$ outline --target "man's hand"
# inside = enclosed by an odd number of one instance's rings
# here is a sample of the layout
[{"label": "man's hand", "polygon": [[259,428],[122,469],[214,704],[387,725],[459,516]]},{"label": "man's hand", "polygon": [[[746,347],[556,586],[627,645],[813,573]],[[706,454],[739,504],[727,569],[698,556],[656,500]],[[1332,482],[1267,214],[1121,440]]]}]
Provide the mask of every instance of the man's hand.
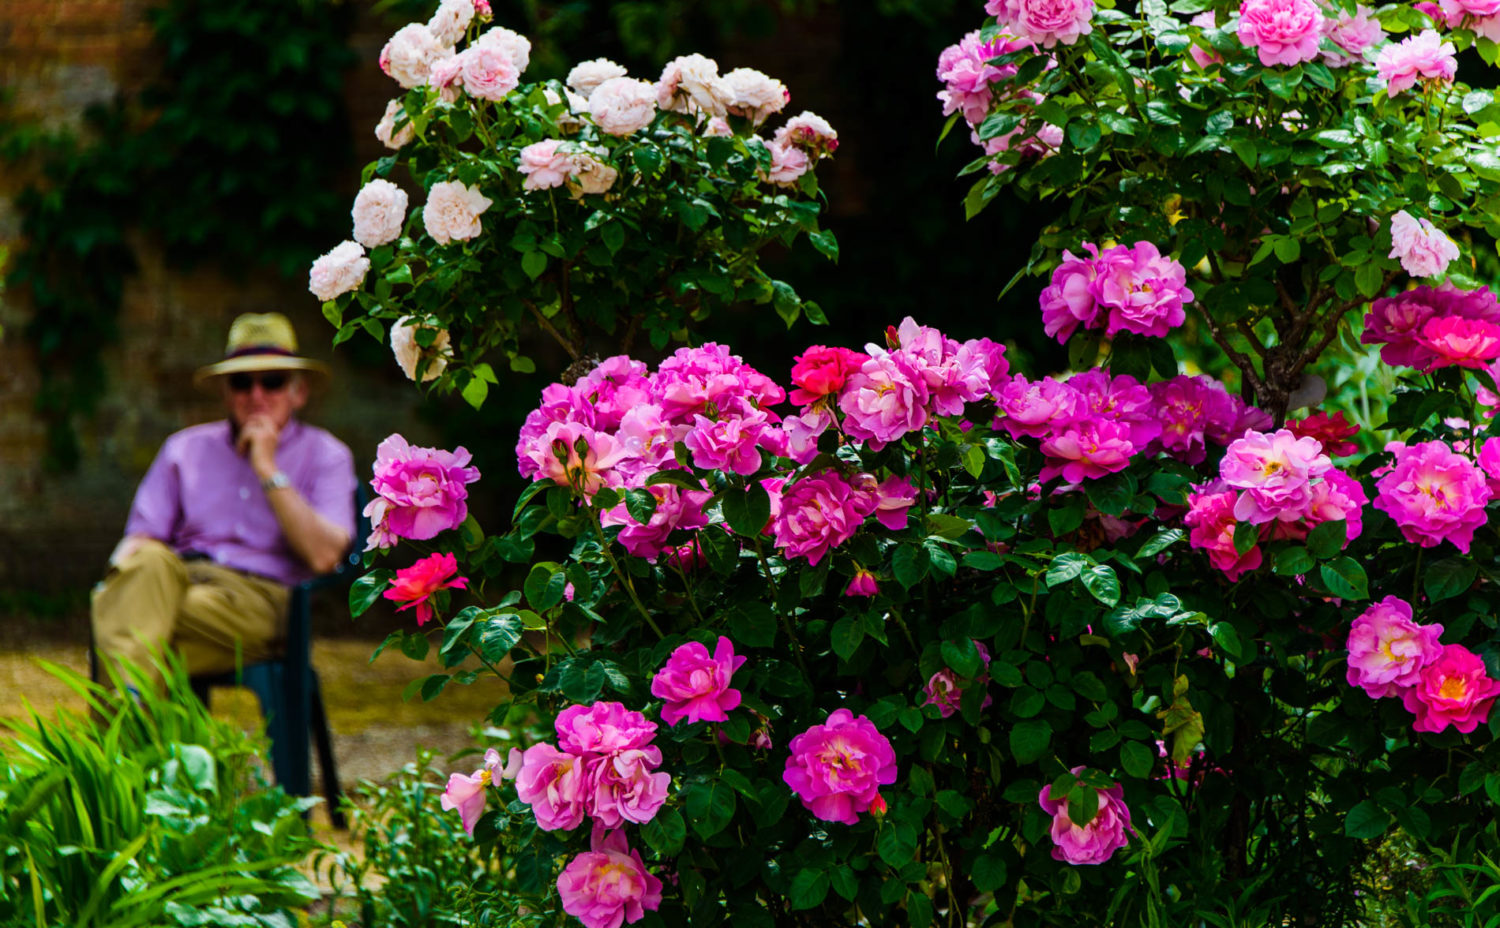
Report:
[{"label": "man's hand", "polygon": [[110,555],[108,561],[109,566],[115,567],[135,552],[145,543],[152,540],[148,535],[127,535],[119,541]]},{"label": "man's hand", "polygon": [[248,417],[241,427],[236,442],[236,452],[247,456],[252,468],[260,479],[266,479],[277,470],[275,454],[279,445],[279,430],[271,418],[260,413]]}]

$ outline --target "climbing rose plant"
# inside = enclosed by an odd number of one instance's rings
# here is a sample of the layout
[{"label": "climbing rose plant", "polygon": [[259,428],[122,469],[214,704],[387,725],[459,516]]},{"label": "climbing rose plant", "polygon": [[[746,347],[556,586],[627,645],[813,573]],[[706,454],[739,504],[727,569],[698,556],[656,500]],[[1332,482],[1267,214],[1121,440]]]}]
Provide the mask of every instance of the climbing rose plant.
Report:
[{"label": "climbing rose plant", "polygon": [[406,376],[460,393],[478,407],[503,370],[532,372],[535,333],[556,341],[585,371],[599,358],[643,342],[660,351],[724,307],[745,302],[765,304],[790,326],[802,316],[821,323],[822,310],[761,269],[757,255],[770,244],[792,245],[805,236],[823,255],[837,259],[837,241],[819,226],[820,202],[815,167],[838,148],[837,131],[814,113],[788,110],[792,94],[780,81],[750,67],[719,73],[719,64],[699,54],[674,59],[655,79],[639,79],[605,58],[578,64],[563,81],[523,82],[532,49],[527,38],[491,21],[489,4],[444,0],[429,22],[405,25],[383,47],[379,64],[398,92],[374,133],[392,153],[367,166],[353,207],[350,237],[313,262],[308,283],[341,342],[362,331],[389,342]]},{"label": "climbing rose plant", "polygon": [[[777,371],[760,371],[714,341],[680,348],[655,365],[618,354],[545,391],[519,432],[514,464],[529,484],[503,533],[489,535],[469,516],[424,541],[388,518],[400,571],[378,568],[354,587],[356,613],[391,587],[437,616],[441,630],[401,630],[389,642],[420,658],[434,645],[446,669],[415,684],[424,698],[495,675],[508,687],[489,720],[522,734],[449,783],[444,801],[480,846],[500,854],[537,922],[568,915],[585,925],[907,925],[1364,924],[1382,895],[1370,863],[1387,837],[1462,860],[1495,853],[1500,674],[1493,597],[1500,434],[1490,435],[1500,351],[1500,303],[1475,277],[1471,232],[1488,230],[1494,173],[1467,120],[1492,103],[1454,89],[1443,44],[1472,48],[1483,18],[1460,10],[1432,46],[1433,13],[1252,0],[1234,8],[1143,3],[1139,19],[1092,4],[995,0],[986,26],[943,55],[943,101],[987,148],[971,209],[1008,187],[1064,210],[1024,267],[1044,278],[1035,324],[1070,347],[1071,373],[1022,372],[984,332],[943,333],[905,317],[862,346],[811,345]],[[1363,436],[1341,410],[1309,410],[1308,368],[1339,335],[1347,351],[1374,350],[1406,378],[1377,436]],[[1190,368],[1186,349],[1201,330],[1231,359],[1246,392]],[[456,513],[457,479],[433,492],[437,512]],[[483,582],[521,570],[521,588],[491,596]],[[1416,30],[1411,46],[1381,34]]]}]

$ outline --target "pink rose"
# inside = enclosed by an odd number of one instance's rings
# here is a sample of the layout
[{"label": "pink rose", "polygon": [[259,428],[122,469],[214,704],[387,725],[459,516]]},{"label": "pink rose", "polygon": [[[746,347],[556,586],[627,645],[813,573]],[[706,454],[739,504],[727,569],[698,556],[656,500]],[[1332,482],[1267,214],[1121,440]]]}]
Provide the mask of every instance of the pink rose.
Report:
[{"label": "pink rose", "polygon": [[591,498],[603,487],[619,488],[624,483],[618,467],[627,460],[628,452],[613,435],[573,422],[555,422],[547,426],[539,437],[525,444],[522,453],[534,466],[533,477],[538,480],[549,479],[561,486],[571,487],[587,498]]},{"label": "pink rose", "polygon": [[427,24],[427,28],[442,45],[453,46],[462,38],[475,13],[475,6],[473,0],[443,0]]},{"label": "pink rose", "polygon": [[669,553],[673,550],[667,542],[673,532],[698,530],[709,525],[705,509],[712,496],[710,492],[689,490],[669,484],[656,484],[644,488],[656,498],[657,504],[652,516],[645,525],[641,525],[630,515],[624,501],[601,515],[601,522],[606,526],[619,525],[622,529],[617,539],[632,555],[654,562],[665,552]]},{"label": "pink rose", "polygon": [[1457,366],[1483,370],[1488,367],[1489,363],[1500,357],[1500,325],[1485,320],[1456,317],[1429,318],[1423,325],[1416,342],[1431,353],[1428,369]]},{"label": "pink rose", "polygon": [[651,821],[664,803],[671,783],[671,773],[655,772],[662,759],[660,748],[652,747],[624,750],[589,761],[589,780],[593,785],[590,813],[597,824],[607,828],[617,828],[626,822],[641,824]]},{"label": "pink rose", "polygon": [[482,33],[469,48],[494,48],[504,53],[514,65],[518,72],[523,72],[528,68],[531,44],[528,39],[507,28],[496,26]]},{"label": "pink rose", "polygon": [[1259,567],[1262,562],[1262,554],[1257,544],[1241,555],[1234,546],[1234,533],[1238,523],[1233,512],[1237,496],[1234,491],[1220,492],[1203,491],[1189,494],[1189,510],[1183,521],[1190,529],[1189,539],[1191,547],[1208,552],[1211,565],[1224,572],[1231,582],[1237,581],[1243,574]]},{"label": "pink rose", "polygon": [[409,89],[426,84],[431,67],[436,61],[453,55],[453,48],[440,42],[426,25],[413,23],[402,28],[389,40],[380,53],[379,64],[382,71],[394,79],[404,88]]},{"label": "pink rose", "polygon": [[874,597],[879,591],[879,586],[876,576],[863,568],[857,568],[854,576],[846,588],[844,595],[852,597],[858,596],[865,597]]},{"label": "pink rose", "polygon": [[1317,56],[1323,25],[1322,12],[1315,0],[1243,0],[1240,7],[1240,21],[1236,32],[1241,43],[1248,47],[1256,47],[1261,65],[1293,65],[1314,60]]},{"label": "pink rose", "polygon": [[[1128,843],[1127,832],[1132,830],[1130,813],[1123,800],[1123,788],[1118,784],[1098,791],[1098,808],[1096,814],[1086,825],[1080,826],[1074,823],[1068,813],[1068,801],[1051,799],[1051,784],[1040,791],[1039,803],[1044,811],[1054,817],[1050,832],[1053,843],[1052,855],[1054,859],[1076,865],[1095,865],[1107,862],[1114,852]],[[1071,769],[1076,776],[1086,768],[1081,766]]]},{"label": "pink rose", "polygon": [[487,789],[491,784],[500,765],[500,756],[496,750],[488,749],[484,756],[484,766],[470,775],[452,774],[440,799],[440,807],[445,811],[459,810],[463,829],[471,836],[485,805]]},{"label": "pink rose", "polygon": [[1376,57],[1375,65],[1378,77],[1386,82],[1388,97],[1393,97],[1397,94],[1414,86],[1418,79],[1430,80],[1442,83],[1451,83],[1456,75],[1457,66],[1454,44],[1444,41],[1436,31],[1427,29],[1396,44],[1385,45]]},{"label": "pink rose", "polygon": [[1161,432],[1155,444],[1172,456],[1189,464],[1200,464],[1206,457],[1206,448],[1213,435],[1227,430],[1235,421],[1236,411],[1233,399],[1219,382],[1204,376],[1179,375],[1170,380],[1149,385],[1156,416],[1161,425]]},{"label": "pink rose", "polygon": [[854,716],[850,710],[841,708],[832,712],[824,724],[811,727],[791,740],[782,778],[816,819],[857,825],[859,813],[866,812],[879,797],[879,786],[893,784],[898,776],[895,755],[890,743],[864,715]]},{"label": "pink rose", "polygon": [[1133,454],[1141,450],[1131,440],[1130,427],[1124,423],[1102,419],[1087,418],[1068,423],[1042,440],[1041,450],[1048,458],[1039,476],[1045,482],[1060,475],[1067,484],[1080,483],[1086,479],[1096,479],[1127,468]]},{"label": "pink rose", "polygon": [[559,876],[556,885],[565,912],[579,919],[586,928],[620,928],[621,924],[639,922],[647,910],[655,911],[660,907],[662,882],[647,871],[639,853],[627,846],[623,831],[618,830],[601,837],[596,834],[592,850],[578,855],[570,861]]},{"label": "pink rose", "polygon": [[1112,337],[1121,330],[1161,338],[1185,321],[1184,305],[1193,301],[1193,293],[1185,285],[1185,270],[1179,262],[1162,255],[1153,243],[1141,241],[1132,246],[1115,246],[1100,254],[1095,263],[1095,274],[1088,287],[1097,305],[1108,310],[1105,336]]},{"label": "pink rose", "polygon": [[1394,449],[1395,465],[1378,480],[1375,507],[1392,516],[1408,542],[1431,548],[1449,540],[1464,553],[1468,552],[1474,531],[1486,523],[1485,507],[1492,495],[1482,472],[1465,456],[1455,453],[1442,441],[1430,441]]},{"label": "pink rose", "polygon": [[1428,277],[1443,273],[1450,262],[1459,256],[1459,251],[1455,243],[1428,220],[1415,218],[1403,210],[1396,213],[1391,220],[1392,249],[1387,257],[1398,258],[1404,270],[1413,277]]},{"label": "pink rose", "polygon": [[1065,343],[1080,326],[1086,329],[1095,328],[1104,311],[1095,300],[1092,285],[1097,273],[1095,262],[1098,256],[1098,249],[1089,242],[1082,246],[1091,253],[1089,258],[1080,258],[1065,250],[1058,266],[1054,269],[1049,286],[1042,291],[1039,301],[1046,334],[1056,338],[1059,343]]},{"label": "pink rose", "polygon": [[813,567],[830,551],[850,539],[875,507],[870,494],[857,490],[835,470],[824,470],[801,478],[783,491],[779,512],[772,520],[776,546],[788,557],[805,557]]},{"label": "pink rose", "polygon": [[1488,478],[1487,483],[1492,492],[1492,499],[1496,492],[1500,492],[1500,438],[1488,438],[1483,442],[1477,462]]},{"label": "pink rose", "polygon": [[555,727],[562,750],[578,755],[589,753],[607,754],[619,751],[644,748],[653,740],[658,725],[645,719],[641,713],[626,709],[621,703],[600,701],[588,706],[576,705],[568,707],[556,718]]},{"label": "pink rose", "polygon": [[461,446],[452,452],[438,449],[412,446],[399,434],[391,434],[378,447],[371,485],[377,495],[364,510],[375,526],[371,539],[371,548],[389,546],[397,538],[427,540],[446,530],[458,527],[467,517],[467,485],[480,479],[479,469],[468,466],[471,459],[469,452]]},{"label": "pink rose", "polygon": [[[1188,47],[1188,53],[1199,68],[1206,69],[1215,64],[1223,63],[1223,57],[1205,42],[1202,46],[1196,42]],[[1217,21],[1215,12],[1210,10],[1195,15],[1189,20],[1189,24],[1204,31],[1217,29]]]},{"label": "pink rose", "polygon": [[1486,722],[1496,699],[1500,694],[1500,683],[1490,678],[1481,659],[1462,645],[1444,645],[1437,659],[1423,667],[1416,683],[1401,693],[1404,706],[1417,717],[1412,725],[1416,731],[1438,733],[1450,726],[1465,734],[1472,732],[1482,723]]},{"label": "pink rose", "polygon": [[370,267],[370,262],[361,246],[355,241],[345,241],[315,260],[309,272],[309,291],[321,301],[328,301],[359,288]]},{"label": "pink rose", "polygon": [[741,701],[741,693],[729,685],[733,675],[748,659],[735,655],[732,643],[727,637],[719,636],[712,658],[703,644],[692,641],[676,648],[651,681],[651,694],[664,701],[661,717],[670,727],[685,719],[689,724],[703,721],[720,722],[728,720],[728,712],[738,707]]},{"label": "pink rose", "polygon": [[872,449],[877,450],[911,432],[920,430],[926,423],[927,383],[908,365],[890,354],[867,359],[857,371],[849,375],[838,403],[845,416],[845,431],[851,437],[869,442]]},{"label": "pink rose", "polygon": [[502,100],[519,85],[520,71],[508,53],[495,45],[473,45],[459,56],[462,61],[461,73],[464,90],[474,98],[492,101]]},{"label": "pink rose", "polygon": [[522,753],[520,767],[515,777],[518,798],[532,807],[538,827],[544,830],[570,830],[577,827],[588,814],[591,786],[585,757],[543,743],[531,746]]},{"label": "pink rose", "polygon": [[[415,129],[407,118],[400,101],[390,100],[387,105],[385,112],[375,128],[374,133],[379,141],[386,147],[393,150],[398,150],[415,138]],[[398,118],[404,121],[399,130],[395,129]]]},{"label": "pink rose", "polygon": [[770,156],[770,165],[760,174],[762,181],[781,186],[792,186],[809,168],[811,163],[807,153],[803,150],[789,144],[773,142],[764,145]]},{"label": "pink rose", "polygon": [[458,568],[454,555],[450,553],[435,553],[397,571],[390,587],[382,593],[384,599],[404,604],[397,608],[397,612],[415,607],[417,624],[421,626],[434,616],[434,611],[428,599],[441,589],[466,589],[468,580],[461,576],[456,576]]},{"label": "pink rose", "polygon": [[372,180],[361,189],[354,202],[351,213],[354,224],[353,235],[356,241],[368,248],[374,248],[395,240],[401,233],[408,203],[408,194],[392,182],[378,178]]},{"label": "pink rose", "polygon": [[519,172],[528,175],[522,186],[527,190],[549,189],[563,185],[574,172],[575,166],[567,151],[561,149],[566,143],[558,139],[549,139],[523,147],[519,154]]},{"label": "pink rose", "polygon": [[1086,412],[1083,399],[1075,388],[1047,377],[1037,381],[1029,381],[1022,375],[1017,375],[998,392],[997,403],[1001,416],[998,423],[1014,437],[1043,438],[1075,421]]},{"label": "pink rose", "polygon": [[480,217],[494,202],[483,196],[478,187],[470,187],[458,181],[436,182],[429,191],[427,202],[423,209],[424,228],[430,237],[440,245],[472,239],[483,232]]},{"label": "pink rose", "polygon": [[725,75],[723,81],[728,93],[726,113],[748,119],[753,126],[759,127],[769,115],[781,111],[790,100],[790,92],[781,82],[757,70],[749,68],[737,68]]},{"label": "pink rose", "polygon": [[1417,684],[1421,669],[1439,659],[1443,648],[1439,640],[1443,627],[1437,624],[1419,625],[1412,620],[1412,610],[1409,604],[1395,596],[1388,596],[1368,609],[1354,620],[1347,640],[1348,656],[1347,680],[1351,686],[1361,687],[1372,699],[1400,695],[1402,691]]},{"label": "pink rose", "polygon": [[1324,32],[1335,49],[1322,51],[1324,61],[1331,67],[1341,67],[1363,62],[1365,50],[1381,42],[1384,37],[1384,31],[1373,10],[1362,5],[1356,5],[1356,13],[1351,16],[1347,11],[1339,9],[1336,17],[1324,19]]},{"label": "pink rose", "polygon": [[647,82],[621,76],[602,81],[589,97],[589,110],[601,132],[619,137],[627,136],[649,125],[658,113],[655,87]]},{"label": "pink rose", "polygon": [[1249,432],[1229,445],[1220,465],[1220,476],[1229,487],[1244,490],[1234,508],[1235,519],[1258,524],[1275,520],[1293,521],[1302,517],[1311,498],[1311,482],[1332,469],[1332,463],[1315,439],[1298,436],[1289,430],[1283,429],[1271,434]]},{"label": "pink rose", "polygon": [[711,117],[724,117],[732,94],[718,73],[718,66],[715,61],[697,53],[677,58],[667,64],[657,83],[658,106],[662,109],[687,114],[701,112]]},{"label": "pink rose", "polygon": [[732,471],[743,476],[750,476],[761,468],[761,458],[757,445],[762,433],[769,426],[765,412],[758,411],[748,416],[722,418],[716,421],[700,415],[694,416],[694,425],[682,440],[691,454],[694,466],[706,470]]},{"label": "pink rose", "polygon": [[[600,58],[589,61],[582,62],[572,68],[566,78],[566,85],[586,99],[590,98],[594,91],[603,84],[612,79],[625,77],[628,73],[626,68],[608,59]],[[652,87],[654,109],[655,91]]]},{"label": "pink rose", "polygon": [[774,142],[799,148],[805,151],[811,156],[818,159],[830,156],[838,147],[838,135],[831,125],[821,117],[809,111],[804,112],[790,119],[774,133]]},{"label": "pink rose", "polygon": [[1051,48],[1057,44],[1069,45],[1077,42],[1081,36],[1090,32],[1094,4],[1093,0],[988,0],[985,7],[988,13],[997,17],[1000,23],[1020,39],[1029,41],[1046,48]]},{"label": "pink rose", "polygon": [[[922,705],[936,705],[942,718],[948,718],[960,709],[964,690],[960,679],[955,671],[946,667],[932,674],[925,687],[925,699]],[[982,642],[974,641],[984,668],[974,682],[982,687],[987,687],[989,680],[987,669],[991,661],[991,657],[987,647]],[[993,697],[986,692],[980,708],[986,708],[993,704]]]}]

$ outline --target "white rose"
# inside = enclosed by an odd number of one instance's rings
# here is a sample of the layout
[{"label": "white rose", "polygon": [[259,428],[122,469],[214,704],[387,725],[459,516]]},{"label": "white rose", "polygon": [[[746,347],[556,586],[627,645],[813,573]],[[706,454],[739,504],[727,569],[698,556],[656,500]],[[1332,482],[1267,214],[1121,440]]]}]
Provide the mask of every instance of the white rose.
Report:
[{"label": "white rose", "polygon": [[608,80],[598,86],[588,101],[591,115],[600,130],[610,135],[621,136],[629,135],[650,124],[657,112],[657,97],[656,88],[648,82],[617,76]]},{"label": "white rose", "polygon": [[578,64],[567,75],[566,84],[585,98],[589,98],[595,89],[608,80],[626,76],[627,72],[626,68],[608,59],[599,58]]},{"label": "white rose", "polygon": [[309,276],[309,290],[321,301],[331,300],[343,294],[359,288],[371,265],[362,247],[354,241],[345,241],[313,262]]},{"label": "white rose", "polygon": [[425,25],[413,23],[402,28],[390,39],[381,52],[379,63],[382,71],[393,78],[403,87],[409,89],[425,84],[433,62],[453,55],[453,49],[440,42]]},{"label": "white rose", "polygon": [[404,109],[398,100],[390,100],[384,114],[375,129],[375,136],[389,149],[399,149],[413,140],[415,135],[414,128],[408,120],[399,130],[394,129],[397,116],[404,117]]},{"label": "white rose", "polygon": [[657,85],[658,104],[662,109],[684,113],[700,110],[710,116],[724,116],[732,93],[719,76],[717,62],[697,53],[675,59],[667,65]]},{"label": "white rose", "polygon": [[530,41],[512,30],[497,26],[488,30],[478,37],[471,47],[495,47],[509,55],[518,73],[524,72],[528,66],[531,47]]},{"label": "white rose", "polygon": [[483,232],[479,217],[493,202],[482,195],[478,188],[471,188],[455,180],[436,183],[429,192],[427,203],[423,210],[423,220],[426,231],[438,244],[446,244],[454,240],[469,240]]},{"label": "white rose", "polygon": [[427,28],[440,43],[447,46],[453,46],[462,38],[475,13],[473,0],[442,0],[437,10],[427,24]]},{"label": "white rose", "polygon": [[439,329],[430,346],[424,349],[416,342],[416,334],[419,328],[429,328],[415,325],[411,316],[402,316],[393,326],[390,332],[390,344],[398,364],[409,379],[416,381],[418,364],[426,357],[428,363],[422,377],[424,383],[436,379],[443,371],[452,355],[450,335],[447,329]]},{"label": "white rose", "polygon": [[467,50],[459,56],[462,61],[461,69],[464,88],[472,97],[493,101],[501,100],[519,85],[519,72],[509,54],[496,46],[477,46]]},{"label": "white rose", "polygon": [[774,140],[779,143],[794,145],[820,157],[825,157],[838,147],[838,134],[826,120],[809,111],[805,111],[799,115],[788,120],[786,124],[775,131]]},{"label": "white rose", "polygon": [[750,119],[757,127],[770,115],[781,110],[789,100],[789,93],[781,82],[757,70],[749,68],[737,68],[722,78],[729,89],[731,97],[728,107],[729,112]]},{"label": "white rose", "polygon": [[391,242],[400,235],[405,218],[408,201],[408,194],[389,180],[375,179],[363,187],[355,199],[351,213],[354,223],[353,234],[356,241],[368,248],[374,248]]}]

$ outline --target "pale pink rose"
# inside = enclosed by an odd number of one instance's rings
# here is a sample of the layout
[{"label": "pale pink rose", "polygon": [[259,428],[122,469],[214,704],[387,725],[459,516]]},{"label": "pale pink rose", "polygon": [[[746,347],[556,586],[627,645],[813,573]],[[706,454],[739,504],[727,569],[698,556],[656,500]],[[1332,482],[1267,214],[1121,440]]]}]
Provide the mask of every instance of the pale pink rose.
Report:
[{"label": "pale pink rose", "polygon": [[416,381],[418,365],[425,358],[427,362],[422,378],[423,383],[429,382],[441,375],[452,355],[450,334],[447,329],[438,329],[430,345],[425,348],[418,344],[416,334],[419,328],[428,328],[416,324],[413,316],[402,316],[394,323],[390,332],[390,344],[395,358],[408,379]]},{"label": "pale pink rose", "polygon": [[702,135],[707,138],[718,137],[733,137],[734,133],[732,128],[724,118],[716,116],[706,121],[703,125]]},{"label": "pale pink rose", "polygon": [[792,146],[771,142],[764,147],[770,152],[771,160],[769,167],[760,174],[763,181],[780,186],[792,186],[809,169],[810,161],[806,151]]},{"label": "pale pink rose", "polygon": [[404,223],[408,201],[407,193],[388,180],[378,178],[372,180],[361,189],[354,202],[351,213],[353,221],[353,236],[356,241],[368,248],[373,248],[389,243],[399,237]]},{"label": "pale pink rose", "polygon": [[359,288],[370,267],[370,262],[361,246],[355,241],[345,241],[313,262],[309,275],[309,290],[321,301],[328,301]]},{"label": "pale pink rose", "polygon": [[424,229],[439,244],[472,239],[483,232],[480,217],[492,204],[491,200],[483,196],[478,187],[469,187],[458,181],[445,181],[434,184],[428,194],[428,199],[423,211]]},{"label": "pale pink rose", "polygon": [[462,39],[475,13],[474,0],[441,0],[439,6],[427,24],[428,29],[441,45],[454,46]]},{"label": "pale pink rose", "polygon": [[495,45],[474,45],[459,56],[462,63],[461,72],[464,89],[471,97],[492,101],[504,100],[519,84],[520,71],[507,51]]},{"label": "pale pink rose", "polygon": [[1330,67],[1343,67],[1364,61],[1364,51],[1380,43],[1384,37],[1384,31],[1373,10],[1362,5],[1356,5],[1356,13],[1351,16],[1347,11],[1339,9],[1336,17],[1324,18],[1324,33],[1334,47],[1322,52],[1323,59]]},{"label": "pale pink rose", "polygon": [[528,39],[507,28],[495,26],[481,34],[469,48],[482,47],[496,48],[509,56],[518,73],[524,72],[528,67],[531,44]]},{"label": "pale pink rose", "polygon": [[822,158],[830,155],[838,148],[838,135],[831,125],[824,119],[809,111],[804,112],[790,119],[774,133],[773,142],[786,144],[803,149],[816,158]]},{"label": "pale pink rose", "polygon": [[894,751],[890,743],[866,717],[841,708],[833,711],[824,724],[813,726],[791,740],[782,778],[816,819],[853,825],[858,823],[858,814],[869,811],[879,798],[879,787],[895,783],[898,773]]},{"label": "pale pink rose", "polygon": [[[397,150],[412,141],[415,136],[415,129],[407,119],[400,101],[391,100],[375,129],[376,138],[387,148]],[[404,121],[399,130],[395,129],[398,118]]]},{"label": "pale pink rose", "polygon": [[538,827],[544,830],[570,830],[580,825],[588,812],[592,790],[585,758],[544,743],[529,747],[522,755],[520,768],[515,777],[518,798],[532,807]]},{"label": "pale pink rose", "polygon": [[1361,687],[1371,699],[1397,695],[1418,682],[1421,669],[1439,658],[1442,652],[1441,635],[1444,628],[1439,624],[1421,625],[1413,622],[1411,605],[1395,596],[1388,596],[1366,609],[1353,623],[1347,639],[1348,659],[1347,680],[1351,686]]},{"label": "pale pink rose", "polygon": [[728,113],[749,119],[754,127],[761,125],[769,115],[781,111],[789,101],[790,93],[781,82],[757,70],[749,68],[736,68],[723,77],[730,96],[727,106]]},{"label": "pale pink rose", "polygon": [[1390,228],[1393,245],[1388,257],[1399,258],[1404,270],[1413,277],[1428,277],[1443,273],[1450,262],[1459,256],[1459,251],[1455,243],[1428,220],[1415,218],[1403,209],[1392,216]]},{"label": "pale pink rose", "polygon": [[1445,25],[1449,28],[1468,28],[1478,36],[1500,42],[1500,0],[1439,0],[1439,4],[1416,4],[1416,8],[1432,7],[1424,10],[1439,25]]},{"label": "pale pink rose", "polygon": [[746,661],[747,657],[735,655],[732,642],[721,634],[711,657],[705,645],[698,642],[689,642],[676,648],[653,678],[650,687],[652,695],[664,701],[661,717],[670,727],[684,720],[690,723],[727,721],[728,713],[740,705],[741,697],[740,691],[730,686],[731,677]]},{"label": "pale pink rose", "polygon": [[615,928],[640,921],[646,911],[654,911],[660,908],[662,882],[647,871],[638,852],[628,847],[622,829],[605,834],[596,832],[592,851],[578,854],[561,872],[556,885],[564,911],[580,920],[585,928]]},{"label": "pale pink rose", "polygon": [[[589,61],[582,62],[572,68],[566,78],[566,84],[586,99],[590,98],[596,88],[611,79],[625,77],[628,73],[626,68],[608,59],[599,58]],[[653,107],[655,90],[653,84]]]},{"label": "pale pink rose", "polygon": [[1455,77],[1457,66],[1454,43],[1444,41],[1436,31],[1427,29],[1396,44],[1389,44],[1382,48],[1376,58],[1375,65],[1378,76],[1386,82],[1388,98],[1413,87],[1419,79],[1451,84]]},{"label": "pale pink rose", "polygon": [[463,72],[467,53],[437,60],[433,65],[428,76],[428,85],[439,92],[439,98],[444,102],[453,103],[458,100],[463,89]]},{"label": "pale pink rose", "polygon": [[1489,677],[1482,658],[1461,645],[1444,645],[1437,659],[1423,667],[1416,683],[1400,693],[1405,707],[1416,716],[1413,727],[1418,732],[1438,733],[1451,726],[1461,733],[1470,734],[1481,724],[1487,721],[1496,700],[1500,695],[1500,682]]},{"label": "pale pink rose", "polygon": [[654,86],[647,82],[624,77],[614,77],[600,83],[589,98],[589,110],[601,132],[616,136],[627,136],[649,125],[657,114],[657,98]]},{"label": "pale pink rose", "polygon": [[688,114],[700,112],[711,117],[726,115],[731,92],[719,75],[717,62],[697,53],[677,58],[667,64],[657,83],[658,105],[661,109]]},{"label": "pale pink rose", "polygon": [[568,185],[575,198],[582,195],[600,195],[611,189],[618,177],[618,170],[599,158],[606,152],[602,149],[592,151],[586,150],[577,152],[571,156],[572,175],[569,179]]},{"label": "pale pink rose", "polygon": [[522,187],[527,190],[549,189],[563,185],[576,169],[569,152],[562,147],[567,143],[557,139],[548,139],[524,147],[519,154],[519,171],[527,176]]},{"label": "pale pink rose", "polygon": [[998,18],[999,22],[1018,38],[1050,49],[1058,44],[1070,45],[1091,31],[1091,22],[1095,5],[1093,0],[988,0],[985,10]]},{"label": "pale pink rose", "polygon": [[476,16],[483,22],[487,22],[492,19],[493,15],[490,0],[473,0],[473,4]]},{"label": "pale pink rose", "polygon": [[[445,790],[440,799],[440,807],[445,811],[459,810],[464,831],[471,836],[485,805],[486,793],[500,767],[500,758],[497,750],[489,749],[484,756],[484,766],[470,775],[452,774]],[[512,750],[513,757],[517,752]]]},{"label": "pale pink rose", "polygon": [[403,604],[397,608],[397,612],[415,608],[415,617],[419,627],[435,617],[435,611],[428,599],[441,589],[467,589],[468,579],[457,575],[458,567],[453,553],[439,552],[418,560],[408,567],[397,570],[389,588],[382,592],[383,599]]},{"label": "pale pink rose", "polygon": [[414,23],[406,26],[393,35],[381,51],[379,62],[382,71],[394,79],[404,88],[409,89],[426,84],[432,65],[438,60],[453,55],[452,47],[438,40],[426,25]]},{"label": "pale pink rose", "polygon": [[1239,10],[1240,18],[1236,33],[1243,45],[1256,48],[1262,66],[1292,65],[1313,60],[1318,57],[1324,18],[1316,0],[1243,0]]},{"label": "pale pink rose", "polygon": [[[1118,850],[1128,843],[1127,833],[1132,831],[1130,812],[1123,800],[1123,788],[1118,784],[1098,791],[1098,808],[1096,814],[1086,825],[1080,826],[1073,822],[1068,812],[1068,801],[1051,799],[1051,784],[1040,790],[1039,803],[1044,811],[1053,817],[1050,833],[1053,842],[1052,855],[1054,859],[1076,865],[1095,865],[1104,863]],[[1081,766],[1071,769],[1075,775],[1086,769]]]}]

